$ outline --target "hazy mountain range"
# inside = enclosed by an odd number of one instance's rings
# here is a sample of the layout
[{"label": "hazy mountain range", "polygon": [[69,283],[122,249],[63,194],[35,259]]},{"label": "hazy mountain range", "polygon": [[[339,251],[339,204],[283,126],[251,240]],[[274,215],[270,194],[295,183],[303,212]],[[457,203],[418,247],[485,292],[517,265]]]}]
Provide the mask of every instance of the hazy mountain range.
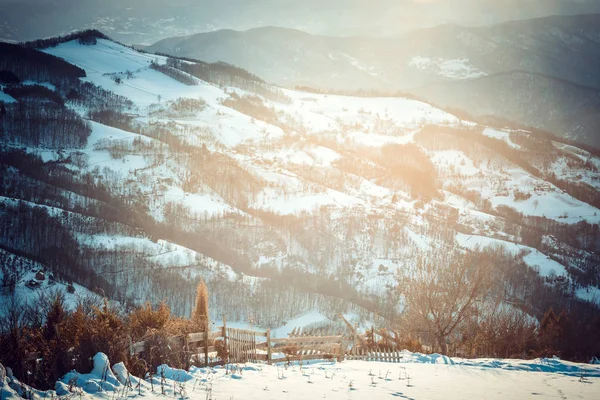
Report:
[{"label": "hazy mountain range", "polygon": [[[550,131],[596,145],[600,144],[598,133],[598,113],[600,101],[600,14],[551,17],[505,23],[489,27],[466,27],[455,25],[445,25],[386,38],[351,37],[345,38],[311,35],[300,31],[273,27],[253,29],[243,32],[227,30],[166,39],[144,49],[209,61],[223,61],[245,68],[270,82],[287,87],[302,85],[328,90],[347,90],[406,91],[434,103],[464,110],[475,115],[492,115]],[[532,99],[540,100],[532,105]]]},{"label": "hazy mountain range", "polygon": [[0,37],[19,41],[30,40],[62,34],[78,29],[91,28],[100,29],[115,39],[129,44],[136,43],[150,44],[165,37],[226,29],[244,30],[264,26],[276,26],[296,29],[316,34],[336,36],[371,36],[378,37],[391,36],[417,29],[449,23],[472,26],[488,25],[505,21],[556,15],[594,13],[600,12],[600,2],[595,0],[373,0],[368,2],[361,0],[308,0],[304,1],[284,0],[174,0],[166,2],[157,0],[105,0],[100,2],[93,0],[0,0]]}]

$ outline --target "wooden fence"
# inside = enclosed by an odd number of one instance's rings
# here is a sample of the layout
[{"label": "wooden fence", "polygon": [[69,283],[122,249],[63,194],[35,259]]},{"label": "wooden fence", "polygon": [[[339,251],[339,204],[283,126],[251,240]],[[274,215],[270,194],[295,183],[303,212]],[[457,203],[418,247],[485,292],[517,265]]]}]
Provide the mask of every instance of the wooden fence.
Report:
[{"label": "wooden fence", "polygon": [[357,360],[372,361],[389,362],[398,363],[403,361],[403,357],[400,351],[396,349],[392,348],[382,348],[368,349],[360,347],[354,347],[346,353],[345,360]]},{"label": "wooden fence", "polygon": [[[270,338],[270,330],[260,331],[232,328],[225,325],[210,333],[199,332],[181,336],[168,337],[169,345],[174,351],[179,350],[187,357],[194,359],[201,364],[207,365],[217,358],[217,347],[214,342],[219,339],[222,341],[222,357],[221,362],[236,363],[254,362],[263,361],[269,363],[273,362],[336,358],[342,361],[346,349],[345,340],[342,335],[328,336],[309,336],[305,335],[285,338]],[[148,340],[130,344],[130,355],[139,355],[150,350]]]},{"label": "wooden fence", "polygon": [[335,336],[302,336],[274,339],[270,339],[273,344],[273,350],[278,356],[271,361],[292,361],[318,359],[331,359],[335,358],[342,361],[345,352],[344,339],[340,334]]},{"label": "wooden fence", "polygon": [[[260,360],[269,361],[270,359],[267,355],[269,352],[270,345],[269,336],[269,331],[264,332],[232,328],[225,328],[227,351],[229,362],[255,362]],[[266,341],[258,344],[256,339],[261,337],[265,337]],[[263,354],[259,354],[259,349],[267,349],[267,353]]]},{"label": "wooden fence", "polygon": [[[218,330],[209,332],[202,332],[192,333],[185,335],[168,337],[169,348],[170,346],[175,351],[179,350],[185,355],[190,358],[195,358],[199,361],[202,361],[202,355],[204,359],[204,364],[209,364],[209,354],[216,352],[215,340],[218,338],[223,336],[223,329],[219,328]],[[130,355],[138,355],[150,350],[148,341],[142,341],[130,344]]]},{"label": "wooden fence", "polygon": [[[225,318],[222,325],[214,331],[193,333],[168,338],[169,346],[174,349],[179,349],[190,360],[206,365],[220,363],[271,362],[298,361],[318,359],[357,360],[391,362],[402,362],[403,358],[397,343],[398,334],[394,332],[390,333],[372,330],[368,333],[358,333],[355,326],[351,325],[344,319],[348,328],[345,333],[341,330],[313,329],[296,328],[285,338],[271,338],[271,330],[259,331],[227,327]],[[140,354],[149,350],[146,341],[130,344],[130,355]],[[222,349],[217,356],[217,348]],[[217,347],[217,340],[221,341]]]}]

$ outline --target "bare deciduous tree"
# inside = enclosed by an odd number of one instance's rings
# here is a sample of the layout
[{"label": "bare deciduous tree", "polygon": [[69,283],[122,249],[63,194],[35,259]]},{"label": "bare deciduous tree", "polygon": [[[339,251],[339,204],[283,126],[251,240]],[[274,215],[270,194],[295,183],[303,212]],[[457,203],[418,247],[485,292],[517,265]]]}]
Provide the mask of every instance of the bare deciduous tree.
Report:
[{"label": "bare deciduous tree", "polygon": [[472,331],[476,332],[472,339],[471,347],[472,353],[504,358],[515,357],[526,358],[527,350],[535,347],[537,324],[537,320],[524,311],[518,308],[520,306],[507,300],[501,301],[499,297],[497,300],[487,302],[478,321],[473,321]]},{"label": "bare deciduous tree", "polygon": [[443,354],[447,354],[447,338],[454,333],[461,324],[470,317],[477,315],[480,301],[491,289],[493,280],[492,275],[491,260],[486,253],[479,252],[464,254],[455,252],[436,259],[419,259],[415,267],[407,277],[403,277],[403,283],[398,289],[402,291],[405,301],[407,322],[417,329],[430,333],[438,343]]}]

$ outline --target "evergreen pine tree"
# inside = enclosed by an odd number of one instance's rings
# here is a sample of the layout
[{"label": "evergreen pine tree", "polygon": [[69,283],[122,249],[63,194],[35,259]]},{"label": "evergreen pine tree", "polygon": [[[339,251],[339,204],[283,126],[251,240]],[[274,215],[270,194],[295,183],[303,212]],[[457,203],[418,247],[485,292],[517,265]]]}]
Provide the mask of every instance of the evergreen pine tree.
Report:
[{"label": "evergreen pine tree", "polygon": [[202,279],[197,287],[195,306],[192,316],[192,323],[202,331],[208,331],[208,291],[205,283]]},{"label": "evergreen pine tree", "polygon": [[540,343],[542,351],[547,356],[552,356],[555,351],[556,353],[556,346],[561,334],[561,330],[558,317],[557,317],[552,308],[550,308],[544,315],[540,323],[539,334]]},{"label": "evergreen pine tree", "polygon": [[49,311],[46,317],[46,323],[43,328],[43,335],[47,342],[55,338],[58,334],[59,324],[65,319],[67,314],[64,308],[64,296],[60,293],[56,293]]}]

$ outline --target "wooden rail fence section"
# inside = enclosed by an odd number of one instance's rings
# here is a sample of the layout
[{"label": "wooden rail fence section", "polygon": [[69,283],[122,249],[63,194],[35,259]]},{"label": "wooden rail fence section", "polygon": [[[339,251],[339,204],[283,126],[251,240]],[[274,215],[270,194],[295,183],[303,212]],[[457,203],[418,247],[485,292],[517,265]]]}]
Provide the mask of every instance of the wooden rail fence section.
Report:
[{"label": "wooden rail fence section", "polygon": [[[268,363],[275,362],[320,359],[343,359],[347,347],[343,344],[347,341],[342,335],[328,336],[297,336],[286,338],[270,338],[270,330],[264,331],[255,331],[243,329],[229,328],[225,325],[217,330],[206,333],[205,332],[191,333],[187,335],[168,337],[168,343],[174,349],[178,349],[191,358],[197,357],[198,361],[202,361],[200,356],[204,355],[206,365],[209,359],[214,359],[217,351],[216,340],[222,339],[223,353],[227,359],[220,361],[238,363],[264,361]],[[147,340],[130,344],[130,355],[137,355],[149,350]]]},{"label": "wooden rail fence section", "polygon": [[300,336],[276,339],[270,339],[273,344],[273,351],[279,356],[272,361],[294,361],[301,360],[322,359],[324,358],[329,359],[336,358],[342,361],[345,350],[344,343],[344,338],[340,335],[334,336]]},{"label": "wooden rail fence section", "polygon": [[[368,334],[358,334],[357,329],[344,319],[350,333],[345,335],[340,330],[334,331],[323,329],[308,329],[296,328],[285,338],[271,338],[271,330],[259,331],[227,327],[225,317],[222,326],[213,331],[192,333],[185,335],[169,337],[168,342],[173,351],[182,351],[185,356],[207,366],[210,360],[220,363],[239,363],[263,361],[267,363],[289,361],[298,361],[318,359],[357,360],[389,362],[402,362],[403,357],[395,343],[398,334],[391,335],[371,330],[371,337],[377,336],[384,340],[384,345],[368,345]],[[130,355],[137,355],[149,350],[147,340],[130,344]],[[218,348],[222,350],[216,355]]]},{"label": "wooden rail fence section", "polygon": [[[172,336],[167,339],[170,346],[175,349],[179,349],[191,357],[201,355],[205,355],[205,362],[208,362],[208,354],[216,352],[215,341],[218,338],[223,336],[222,328],[216,331],[191,333],[186,335],[176,336]],[[142,341],[130,344],[130,355],[135,355],[148,351],[148,341]]]},{"label": "wooden rail fence section", "polygon": [[267,332],[263,332],[232,328],[226,328],[227,342],[228,346],[227,349],[229,362],[255,362],[262,358],[259,355],[257,349],[263,346],[270,347],[268,342],[257,344],[256,341],[257,337],[267,337]]},{"label": "wooden rail fence section", "polygon": [[398,363],[403,361],[403,357],[401,352],[395,349],[390,348],[380,349],[367,349],[359,347],[354,347],[346,354],[345,359],[348,360],[357,360],[372,361],[387,362]]}]

